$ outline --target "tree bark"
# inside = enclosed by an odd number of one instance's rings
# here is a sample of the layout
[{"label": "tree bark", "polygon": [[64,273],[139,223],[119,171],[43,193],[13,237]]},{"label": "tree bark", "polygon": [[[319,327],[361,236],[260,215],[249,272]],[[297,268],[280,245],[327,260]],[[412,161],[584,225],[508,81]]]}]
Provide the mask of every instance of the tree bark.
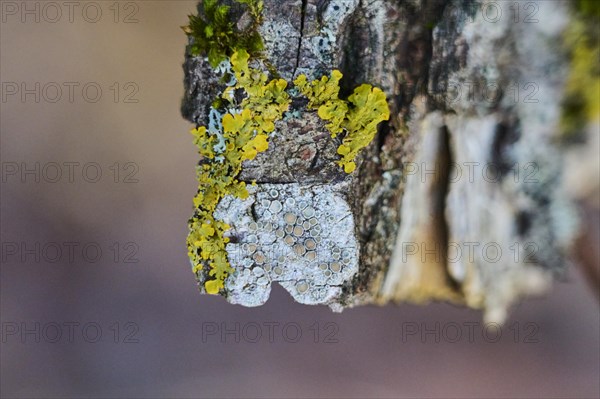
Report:
[{"label": "tree bark", "polygon": [[[235,272],[228,277],[224,294],[230,302],[253,306],[266,302],[272,282],[278,282],[300,303],[329,305],[335,310],[363,304],[409,301],[420,303],[438,299],[484,310],[487,321],[504,321],[509,307],[523,296],[544,292],[564,269],[569,247],[577,228],[574,207],[563,183],[563,156],[568,150],[561,140],[560,116],[570,58],[557,46],[572,15],[567,1],[495,2],[404,0],[265,0],[261,30],[266,58],[289,84],[301,73],[316,79],[338,68],[343,73],[342,90],[346,96],[364,82],[381,88],[387,96],[392,118],[380,124],[377,137],[360,155],[357,171],[347,175],[336,163],[339,138],[333,140],[315,111],[302,110],[301,117],[279,121],[267,151],[245,164],[239,180],[258,183],[247,200],[229,197],[222,200],[214,215],[232,225],[228,256]],[[185,93],[181,113],[196,125],[206,125],[210,104],[223,88],[205,58],[191,56],[188,47],[185,64]],[[232,3],[236,24],[244,20],[243,9]],[[526,15],[539,23],[524,23]],[[511,7],[520,7],[519,20]]]}]

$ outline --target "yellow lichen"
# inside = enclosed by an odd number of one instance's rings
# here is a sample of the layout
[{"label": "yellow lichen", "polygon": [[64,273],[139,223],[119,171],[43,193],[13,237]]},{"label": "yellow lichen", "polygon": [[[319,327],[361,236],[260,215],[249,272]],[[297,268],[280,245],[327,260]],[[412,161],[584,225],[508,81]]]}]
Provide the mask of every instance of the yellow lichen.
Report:
[{"label": "yellow lichen", "polygon": [[326,126],[333,138],[345,131],[346,135],[337,151],[343,158],[337,163],[349,174],[356,169],[355,158],[359,151],[370,143],[377,132],[377,125],[381,122],[389,119],[389,109],[384,91],[366,84],[357,87],[347,101],[338,98],[340,88],[339,83],[343,74],[337,70],[333,70],[330,77],[323,76],[320,80],[308,81],[305,75],[300,75],[294,82],[298,88],[309,100],[308,107],[317,110],[319,117],[329,122]]},{"label": "yellow lichen", "polygon": [[[232,195],[243,199],[248,197],[245,183],[235,179],[241,170],[243,161],[254,159],[258,153],[268,150],[268,134],[274,131],[276,121],[282,118],[283,113],[288,109],[290,102],[289,96],[285,91],[287,84],[286,80],[276,79],[267,83],[268,77],[258,69],[250,68],[248,64],[249,55],[244,49],[233,53],[230,60],[237,84],[226,89],[222,96],[230,109],[236,108],[236,113],[227,112],[221,118],[222,130],[221,135],[225,142],[225,153],[216,155],[215,147],[219,139],[217,135],[211,134],[205,126],[201,126],[191,131],[196,145],[202,158],[201,164],[197,170],[199,188],[194,200],[196,210],[189,223],[190,231],[187,242],[190,259],[194,265],[194,272],[198,273],[204,266],[209,265],[208,276],[213,278],[206,280],[204,286],[207,293],[216,295],[224,286],[224,280],[233,271],[227,259],[226,245],[229,239],[223,235],[231,227],[214,218],[213,214],[220,200],[227,195]],[[241,89],[247,94],[240,104],[236,104],[230,92]]]},{"label": "yellow lichen", "polygon": [[[229,59],[230,71],[235,77],[234,83],[229,84],[216,102],[223,113],[213,107],[209,127],[200,126],[192,130],[194,141],[202,158],[197,170],[198,191],[194,199],[196,210],[189,222],[190,231],[187,243],[190,258],[194,266],[193,271],[198,275],[206,265],[210,268],[204,275],[206,293],[216,294],[223,289],[225,280],[232,270],[227,258],[226,245],[229,240],[224,234],[231,226],[214,218],[214,212],[219,202],[228,194],[243,199],[249,196],[245,183],[237,180],[244,161],[254,159],[258,154],[267,150],[269,134],[275,130],[275,124],[289,108],[291,101],[286,89],[288,84],[284,79],[268,80],[268,76],[259,69],[249,67],[249,54],[244,50],[236,50]],[[294,82],[301,93],[309,99],[308,108],[317,110],[319,116],[328,122],[326,126],[333,137],[346,133],[337,151],[342,157],[338,162],[347,174],[353,172],[356,167],[354,160],[359,151],[370,143],[376,134],[378,122],[389,119],[389,111],[384,92],[367,84],[360,85],[347,100],[338,99],[342,73],[334,69],[329,77],[325,76],[309,83],[305,75],[300,75]],[[244,92],[243,101],[236,100],[240,91]]]}]

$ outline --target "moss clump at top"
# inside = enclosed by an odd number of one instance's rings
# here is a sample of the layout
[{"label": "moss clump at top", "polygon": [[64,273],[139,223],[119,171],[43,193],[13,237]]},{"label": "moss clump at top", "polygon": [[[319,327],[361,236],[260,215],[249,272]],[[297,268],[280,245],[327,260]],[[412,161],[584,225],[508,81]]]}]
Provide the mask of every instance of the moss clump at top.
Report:
[{"label": "moss clump at top", "polygon": [[207,55],[210,65],[215,68],[223,61],[227,59],[237,50],[245,50],[251,55],[261,51],[264,46],[262,39],[258,31],[258,27],[262,21],[263,0],[234,0],[244,6],[251,19],[250,23],[243,29],[238,28],[233,22],[230,13],[232,8],[219,0],[204,0],[202,4],[202,13],[198,15],[189,15],[189,25],[182,27],[185,33],[194,39],[191,45],[191,54],[195,56]]}]

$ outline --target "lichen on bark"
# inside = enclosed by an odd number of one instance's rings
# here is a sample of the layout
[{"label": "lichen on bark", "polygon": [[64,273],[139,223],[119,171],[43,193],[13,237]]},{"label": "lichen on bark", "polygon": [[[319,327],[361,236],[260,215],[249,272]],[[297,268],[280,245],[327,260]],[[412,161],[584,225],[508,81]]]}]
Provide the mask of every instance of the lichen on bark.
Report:
[{"label": "lichen on bark", "polygon": [[[260,300],[268,290],[257,291],[258,286],[270,286],[271,281],[278,281],[285,287],[299,284],[295,294],[310,293],[311,301],[302,296],[305,302],[332,303],[340,297],[341,285],[356,274],[357,250],[352,233],[354,229],[352,215],[344,210],[344,201],[339,202],[326,196],[330,187],[315,188],[308,186],[294,190],[296,197],[312,191],[314,198],[321,198],[318,208],[331,207],[328,211],[310,207],[311,200],[300,201],[300,208],[294,208],[287,199],[284,204],[292,208],[284,215],[273,211],[273,207],[285,207],[278,199],[272,202],[260,221],[253,204],[254,226],[261,226],[262,236],[240,226],[241,221],[247,219],[242,213],[228,210],[239,217],[232,219],[229,214],[216,212],[217,206],[235,197],[245,201],[252,193],[251,205],[258,199],[260,190],[247,190],[245,182],[238,179],[245,161],[252,161],[269,147],[268,136],[287,133],[284,123],[276,132],[276,125],[287,111],[286,120],[301,118],[304,113],[317,111],[318,117],[329,122],[326,126],[333,140],[341,133],[342,141],[337,147],[337,153],[343,157],[336,162],[348,174],[356,169],[355,157],[375,136],[378,123],[390,117],[384,92],[367,84],[360,85],[347,100],[339,99],[339,84],[342,74],[336,70],[327,75],[309,82],[303,73],[294,80],[295,87],[288,91],[286,80],[274,77],[270,82],[266,69],[278,76],[276,68],[254,46],[252,57],[246,49],[248,41],[240,41],[240,49],[229,39],[218,39],[225,34],[254,35],[255,29],[236,32],[230,19],[229,6],[211,1],[203,5],[204,16],[190,16],[190,25],[183,30],[190,36],[189,56],[205,57],[225,87],[209,108],[208,123],[191,130],[201,158],[197,171],[199,187],[194,203],[196,210],[189,222],[188,249],[194,272],[208,294],[224,293],[233,301],[243,298],[246,305],[265,302]],[[262,2],[250,2],[249,10],[255,22],[262,20]],[[302,214],[308,218],[298,225],[285,223],[285,217],[301,220]],[[288,261],[276,268],[271,269],[281,256]],[[344,235],[330,234],[340,228],[350,234]],[[339,251],[337,260],[323,254]],[[305,261],[299,263],[288,256],[295,254]],[[350,224],[344,228],[340,223],[349,217]],[[259,276],[257,281],[248,280],[243,276]],[[266,260],[269,267],[267,271],[262,266]],[[320,270],[316,276],[310,269]],[[304,267],[293,268],[296,262]],[[314,215],[306,216],[309,208]],[[274,187],[269,193],[278,193]],[[339,285],[334,283],[343,276]],[[291,108],[292,99],[297,100]],[[336,242],[341,236],[342,244]]]},{"label": "lichen on bark", "polygon": [[[223,198],[216,207],[217,218],[232,226],[226,250],[234,269],[221,290],[227,300],[252,306],[265,302],[272,281],[283,285],[299,302],[328,304],[336,310],[367,303],[449,301],[484,310],[488,321],[504,321],[509,307],[524,296],[543,292],[564,269],[572,236],[577,227],[572,206],[565,191],[561,155],[569,150],[559,138],[564,130],[561,120],[570,60],[555,47],[575,17],[570,3],[536,1],[537,18],[545,23],[517,23],[510,17],[512,2],[408,1],[266,0],[263,7],[262,23],[256,26],[264,45],[260,58],[265,72],[289,82],[290,109],[274,123],[267,150],[243,162],[237,180],[257,183],[246,199]],[[340,98],[350,98],[355,88],[365,84],[380,88],[388,101],[390,120],[379,119],[371,141],[352,157],[356,167],[349,175],[336,164],[346,152],[343,141],[348,131],[346,103],[308,104],[309,100],[291,89],[293,80],[306,89],[306,82],[332,76],[334,69],[344,76],[339,82]],[[206,58],[192,55],[188,48],[185,64],[185,91],[182,114],[198,126],[207,124],[212,102],[227,87],[214,72]],[[479,243],[478,253],[453,261],[457,247],[469,243]],[[245,27],[249,17],[240,7],[232,7],[231,24]],[[497,262],[481,250],[495,244],[504,252]],[[483,9],[499,6],[502,18],[492,21]],[[321,214],[300,220],[305,208]],[[479,167],[472,179],[469,170]]]}]

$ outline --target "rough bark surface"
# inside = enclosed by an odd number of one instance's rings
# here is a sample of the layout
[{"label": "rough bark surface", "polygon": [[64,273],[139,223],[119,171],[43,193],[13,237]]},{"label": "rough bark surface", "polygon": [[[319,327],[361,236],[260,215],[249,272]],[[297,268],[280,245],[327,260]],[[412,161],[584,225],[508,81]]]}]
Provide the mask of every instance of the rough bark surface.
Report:
[{"label": "rough bark surface", "polygon": [[[339,139],[332,139],[316,112],[305,111],[301,117],[280,120],[268,150],[245,164],[240,180],[259,183],[246,201],[228,197],[218,206],[217,216],[231,224],[233,240],[226,249],[235,272],[228,278],[225,292],[229,301],[252,306],[262,304],[268,297],[272,281],[280,283],[301,303],[327,304],[336,309],[368,303],[445,300],[485,310],[487,320],[504,321],[508,307],[523,296],[543,292],[562,269],[575,225],[573,212],[561,183],[562,150],[557,141],[564,85],[567,75],[568,58],[555,49],[570,18],[568,3],[557,1],[526,2],[535,5],[537,23],[515,23],[509,2],[361,0],[266,0],[260,32],[264,40],[266,57],[288,83],[301,73],[315,79],[337,68],[344,74],[343,89],[346,95],[363,82],[379,87],[386,93],[391,111],[390,121],[380,124],[377,138],[361,153],[358,170],[347,176],[334,162]],[[206,123],[210,103],[222,88],[205,58],[186,55],[183,115],[198,126]]]}]

